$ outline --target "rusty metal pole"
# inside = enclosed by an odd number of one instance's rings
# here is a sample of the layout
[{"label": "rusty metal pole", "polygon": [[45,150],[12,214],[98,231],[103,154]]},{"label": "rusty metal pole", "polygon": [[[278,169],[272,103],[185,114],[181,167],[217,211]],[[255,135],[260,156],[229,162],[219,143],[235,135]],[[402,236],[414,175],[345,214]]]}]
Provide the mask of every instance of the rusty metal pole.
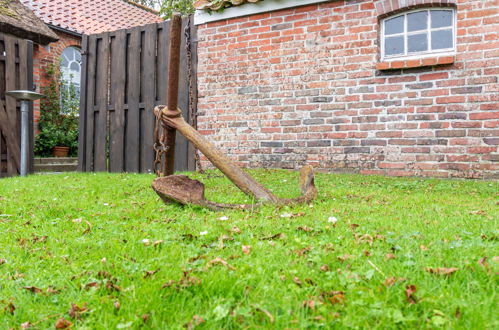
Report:
[{"label": "rusty metal pole", "polygon": [[[180,13],[175,13],[171,19],[169,54],[168,85],[167,108],[176,112],[178,105],[179,76],[180,66],[181,31],[182,22]],[[166,130],[167,132],[166,137],[167,141],[166,162],[166,167],[164,175],[173,175],[174,171],[175,150],[176,136],[176,128],[167,125]]]}]

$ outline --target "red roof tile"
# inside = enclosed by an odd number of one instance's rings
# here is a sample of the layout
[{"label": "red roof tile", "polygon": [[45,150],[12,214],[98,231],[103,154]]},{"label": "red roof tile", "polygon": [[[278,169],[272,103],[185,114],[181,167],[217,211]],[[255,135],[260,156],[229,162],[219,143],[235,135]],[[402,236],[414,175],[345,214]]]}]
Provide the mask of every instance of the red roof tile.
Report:
[{"label": "red roof tile", "polygon": [[22,0],[20,1],[30,8],[46,23],[75,32],[85,34],[102,33],[100,32],[110,31],[163,21],[158,15],[122,0]]}]

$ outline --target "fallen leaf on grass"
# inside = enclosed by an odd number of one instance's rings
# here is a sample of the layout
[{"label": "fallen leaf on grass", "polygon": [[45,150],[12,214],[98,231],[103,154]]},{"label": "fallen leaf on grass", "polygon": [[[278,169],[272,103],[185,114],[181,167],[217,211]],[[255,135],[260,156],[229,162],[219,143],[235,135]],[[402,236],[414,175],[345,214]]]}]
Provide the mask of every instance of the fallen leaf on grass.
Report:
[{"label": "fallen leaf on grass", "polygon": [[147,271],[145,272],[144,279],[148,278],[152,276],[157,273],[160,269],[155,269],[157,270]]},{"label": "fallen leaf on grass", "polygon": [[299,278],[297,277],[293,277],[293,279],[292,279],[294,283],[301,287],[303,284]]},{"label": "fallen leaf on grass", "polygon": [[80,223],[84,220],[81,218],[75,218],[77,219],[73,219],[72,222],[75,223]]},{"label": "fallen leaf on grass", "polygon": [[144,323],[145,323],[149,320],[150,316],[149,314],[143,314],[141,317]]},{"label": "fallen leaf on grass", "polygon": [[236,226],[235,226],[231,228],[230,231],[231,233],[235,234],[239,234],[241,233],[241,229],[240,229]]},{"label": "fallen leaf on grass", "polygon": [[307,301],[303,301],[302,306],[307,309],[314,310],[318,304],[319,305],[323,303],[319,302],[318,302],[314,300],[305,300]]},{"label": "fallen leaf on grass", "polygon": [[355,234],[356,243],[359,244],[366,243],[372,246],[373,242],[374,242],[374,238],[370,235],[369,234],[365,234],[361,236],[357,234]]},{"label": "fallen leaf on grass", "polygon": [[201,317],[197,315],[194,315],[191,320],[186,325],[185,323],[185,327],[189,330],[191,330],[203,323],[206,321]]},{"label": "fallen leaf on grass", "polygon": [[425,251],[429,250],[426,246],[422,245],[421,244],[419,248],[423,251]]},{"label": "fallen leaf on grass", "polygon": [[33,235],[32,242],[34,243],[41,242],[45,242],[47,240],[48,236],[44,235],[46,236],[39,236]]},{"label": "fallen leaf on grass", "polygon": [[55,324],[55,328],[58,329],[65,329],[70,328],[73,324],[73,323],[63,318],[59,318],[56,322]]},{"label": "fallen leaf on grass", "polygon": [[270,240],[281,239],[285,238],[285,235],[282,233],[279,233],[275,234],[271,236],[261,238],[261,240]]},{"label": "fallen leaf on grass", "polygon": [[86,225],[87,223],[87,228],[81,233],[84,235],[85,235],[91,232],[92,226],[90,222],[85,220]]},{"label": "fallen leaf on grass", "polygon": [[242,252],[247,255],[249,255],[251,250],[251,247],[246,245],[243,245],[242,248]]},{"label": "fallen leaf on grass", "polygon": [[7,261],[4,259],[0,259],[0,265],[2,265],[6,263]]},{"label": "fallen leaf on grass", "polygon": [[354,231],[360,226],[357,224],[351,224],[349,225],[352,230]]},{"label": "fallen leaf on grass", "polygon": [[488,268],[489,266],[487,262],[486,263],[487,257],[484,257],[480,259],[477,262],[480,266],[484,268]]},{"label": "fallen leaf on grass", "polygon": [[312,248],[313,247],[308,246],[308,247],[303,248],[297,251],[296,250],[297,255],[301,257],[302,256],[310,252]]},{"label": "fallen leaf on grass", "polygon": [[21,329],[29,329],[31,327],[31,323],[28,321],[21,324]]},{"label": "fallen leaf on grass", "polygon": [[68,312],[71,318],[76,319],[80,319],[83,314],[87,312],[88,312],[87,304],[85,302],[81,307],[76,304],[72,303],[71,306],[70,310]]},{"label": "fallen leaf on grass", "polygon": [[274,318],[272,314],[268,311],[262,308],[258,307],[256,308],[254,308],[258,311],[264,314],[269,318],[269,322],[272,323],[274,322]]},{"label": "fallen leaf on grass", "polygon": [[434,268],[429,267],[425,268],[425,270],[430,273],[440,275],[450,275],[457,271],[459,269],[457,268],[442,268],[444,267]]},{"label": "fallen leaf on grass", "polygon": [[116,300],[113,305],[116,310],[120,310],[121,306],[120,302],[117,300]]},{"label": "fallen leaf on grass", "polygon": [[195,277],[191,276],[190,276],[188,271],[184,271],[182,277],[179,281],[169,280],[167,283],[163,284],[162,289],[175,286],[177,290],[200,284],[201,280]]},{"label": "fallen leaf on grass", "polygon": [[32,286],[26,286],[22,288],[36,294],[44,292],[43,291],[43,290],[39,288]]},{"label": "fallen leaf on grass", "polygon": [[349,259],[353,258],[353,256],[348,254],[343,254],[345,255],[338,256],[337,259],[342,262],[343,262]]},{"label": "fallen leaf on grass", "polygon": [[407,299],[407,300],[410,304],[414,304],[416,303],[416,299],[414,295],[414,294],[417,290],[416,286],[411,284],[406,286],[405,295]]},{"label": "fallen leaf on grass", "polygon": [[89,282],[91,283],[87,283],[85,286],[85,289],[89,289],[91,288],[98,287],[98,283],[96,282]]},{"label": "fallen leaf on grass", "polygon": [[396,256],[394,254],[390,253],[389,253],[385,255],[385,260],[397,259],[396,258]]},{"label": "fallen leaf on grass", "polygon": [[46,293],[50,295],[59,294],[60,292],[60,290],[58,290],[54,287],[50,286],[46,289]]},{"label": "fallen leaf on grass", "polygon": [[400,282],[406,281],[408,279],[402,278],[390,277],[386,279],[383,284],[387,287],[390,287],[394,285],[395,283]]},{"label": "fallen leaf on grass", "polygon": [[313,229],[309,227],[305,226],[301,226],[297,228],[297,230],[306,232],[310,232],[314,230]]},{"label": "fallen leaf on grass", "polygon": [[329,266],[325,264],[326,265],[322,265],[320,268],[321,271],[326,272],[330,270]]},{"label": "fallen leaf on grass", "polygon": [[4,310],[12,315],[14,315],[14,313],[16,309],[15,305],[11,302],[9,302],[4,308]]},{"label": "fallen leaf on grass", "polygon": [[113,277],[112,276],[109,272],[105,271],[100,271],[97,273],[97,277],[100,278],[105,278],[109,279]]},{"label": "fallen leaf on grass", "polygon": [[235,268],[226,262],[226,261],[219,257],[216,258],[208,262],[208,265],[209,267],[215,265],[221,265],[226,267],[231,270],[236,270],[236,268]]},{"label": "fallen leaf on grass", "polygon": [[304,215],[306,213],[301,212],[297,213],[291,213],[285,212],[279,216],[282,218],[291,218],[300,217]]},{"label": "fallen leaf on grass", "polygon": [[322,301],[329,301],[332,305],[339,304],[343,304],[345,300],[344,292],[342,291],[338,291],[334,290],[332,291],[327,291],[320,293],[320,297]]},{"label": "fallen leaf on grass", "polygon": [[107,281],[106,283],[106,287],[109,291],[113,291],[120,292],[121,290],[121,288],[117,285],[113,282],[115,281]]}]

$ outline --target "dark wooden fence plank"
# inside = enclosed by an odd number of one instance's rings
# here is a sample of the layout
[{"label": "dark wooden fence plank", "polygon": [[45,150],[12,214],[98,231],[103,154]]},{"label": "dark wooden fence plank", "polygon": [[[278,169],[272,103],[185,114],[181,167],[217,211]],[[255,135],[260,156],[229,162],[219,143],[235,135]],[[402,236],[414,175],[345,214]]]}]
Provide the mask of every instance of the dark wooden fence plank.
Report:
[{"label": "dark wooden fence plank", "polygon": [[88,47],[88,42],[89,38],[87,35],[83,35],[82,40],[82,45],[81,49],[82,53],[81,75],[80,100],[79,123],[78,160],[78,171],[84,171],[86,164],[86,145],[87,123],[87,109],[86,105],[87,101],[87,89],[88,81],[87,76],[88,66],[88,62],[87,58],[89,50]]},{"label": "dark wooden fence plank", "polygon": [[85,164],[85,170],[89,172],[94,171],[94,113],[95,97],[96,75],[96,64],[98,59],[96,50],[97,50],[97,35],[93,35],[89,37],[88,44],[87,65],[88,71],[86,76],[88,83],[84,84],[87,90],[86,95],[86,131]]},{"label": "dark wooden fence plank", "polygon": [[145,29],[144,43],[142,46],[142,89],[143,101],[146,107],[142,110],[141,117],[141,124],[142,122],[141,133],[142,141],[140,151],[141,149],[141,173],[152,172],[154,157],[153,143],[155,119],[153,112],[155,106],[156,92],[155,94],[156,69],[155,71],[157,36],[157,25],[148,25]]},{"label": "dark wooden fence plank", "polygon": [[139,148],[140,138],[140,111],[139,107],[140,87],[140,66],[141,64],[140,57],[141,30],[136,28],[130,30],[128,49],[128,69],[127,80],[128,84],[127,93],[127,104],[128,106],[126,120],[125,151],[126,155],[125,160],[125,172],[140,172],[140,152]]},{"label": "dark wooden fence plank", "polygon": [[110,152],[109,167],[111,172],[122,172],[124,169],[125,114],[125,95],[126,73],[125,67],[126,63],[126,44],[127,36],[125,30],[121,30],[116,33],[112,43],[111,54],[112,58],[111,65],[111,101],[114,106],[114,110],[110,114]]},{"label": "dark wooden fence plank", "polygon": [[97,55],[100,60],[97,63],[96,69],[97,73],[96,86],[96,105],[97,109],[94,114],[95,118],[95,141],[94,160],[95,158],[94,171],[99,172],[107,171],[107,139],[108,135],[107,128],[107,117],[108,113],[107,109],[108,99],[108,90],[109,50],[109,36],[106,32],[99,35],[97,43]]},{"label": "dark wooden fence plank", "polygon": [[[5,87],[6,91],[17,89],[16,84],[17,77],[16,70],[16,39],[6,35],[4,39],[5,43],[6,61],[5,60],[6,80]],[[6,97],[5,107],[11,127],[14,131],[14,135],[17,140],[19,137],[19,129],[17,109],[17,101],[11,97]],[[15,166],[13,157],[17,157],[8,148],[7,153],[7,171],[10,176],[17,174],[19,169]],[[19,164],[19,160],[16,158],[15,163]]]}]

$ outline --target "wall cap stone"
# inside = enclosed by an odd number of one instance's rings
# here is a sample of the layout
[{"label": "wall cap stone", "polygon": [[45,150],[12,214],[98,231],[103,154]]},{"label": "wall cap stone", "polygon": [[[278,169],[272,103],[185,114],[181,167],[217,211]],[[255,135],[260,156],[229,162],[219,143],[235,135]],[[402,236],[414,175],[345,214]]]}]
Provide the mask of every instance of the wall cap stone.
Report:
[{"label": "wall cap stone", "polygon": [[339,0],[266,0],[255,3],[248,3],[240,6],[227,8],[223,12],[217,13],[210,13],[200,10],[195,11],[194,20],[195,25],[218,21],[233,18],[240,17],[279,10],[302,6],[319,3],[337,1]]}]

